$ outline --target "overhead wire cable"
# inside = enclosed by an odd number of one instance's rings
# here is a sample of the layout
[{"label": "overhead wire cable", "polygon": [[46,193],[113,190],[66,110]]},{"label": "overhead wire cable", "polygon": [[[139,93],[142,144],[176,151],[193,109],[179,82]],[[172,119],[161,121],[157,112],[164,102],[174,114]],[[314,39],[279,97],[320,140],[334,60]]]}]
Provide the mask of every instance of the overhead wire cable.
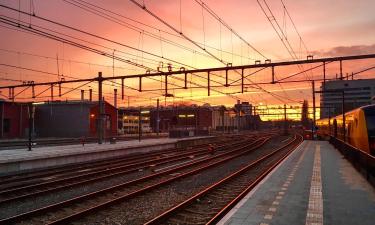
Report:
[{"label": "overhead wire cable", "polygon": [[267,59],[268,58],[257,49],[247,41],[227,23],[222,19],[206,4],[201,0],[195,0],[195,2],[199,4],[217,20],[234,34],[248,46],[265,59]]},{"label": "overhead wire cable", "polygon": [[[59,41],[63,41],[66,43],[74,45],[72,46],[80,47],[86,50],[92,51],[96,53],[98,53],[99,50],[92,49],[92,48],[75,43],[72,44],[72,42],[57,36],[50,34],[44,32],[36,29],[32,27],[25,26],[22,24],[20,24],[20,28],[22,28],[35,33],[40,34],[43,36],[45,36],[53,39]],[[0,21],[3,20],[2,22],[6,21],[4,22],[8,24],[9,25],[13,25],[14,27],[14,23],[12,24],[12,21],[6,19],[0,17]],[[112,57],[112,54],[99,53],[102,55],[106,56],[110,58]],[[216,90],[213,89],[213,91],[215,91],[219,93],[223,93],[223,92]],[[122,61],[121,58],[117,57],[115,57],[116,59]],[[155,69],[144,67],[150,70],[154,70]],[[171,85],[178,86],[177,84],[171,83]],[[194,85],[198,85],[200,84],[194,83]],[[148,78],[153,80],[155,79],[153,78]],[[126,63],[129,60],[125,60]],[[205,86],[200,85],[203,87]]]},{"label": "overhead wire cable", "polygon": [[[67,28],[95,37],[124,46],[128,46],[117,42],[110,40],[106,38],[101,37],[97,35],[86,32],[79,29],[68,26],[39,16],[35,16],[39,19]],[[73,44],[74,46],[78,47],[80,47],[84,49],[87,48],[86,50],[92,51],[105,56],[110,57],[112,57],[107,54],[102,52],[99,52],[99,53],[91,48],[86,46],[82,47],[81,43],[77,46],[77,44]],[[154,70],[152,68],[148,68],[142,65],[137,65],[139,64],[129,61],[131,60],[126,60],[125,63],[129,63],[129,64],[143,68],[150,70]],[[0,6],[14,11],[18,11],[15,9],[7,6],[1,5]],[[144,52],[146,51],[140,51],[148,54],[152,54],[154,56],[158,57],[158,56],[152,53]],[[179,62],[169,59],[166,60],[181,64]],[[29,13],[22,11],[20,12],[27,15]],[[120,61],[125,61],[123,60],[119,60],[119,58],[117,56],[116,59]],[[31,28],[29,29],[35,29],[33,28],[29,27]],[[183,64],[183,65],[187,66],[188,65]],[[57,40],[54,38],[53,38],[53,39]],[[165,56],[164,59],[166,59]],[[35,26],[37,25],[32,25]],[[36,26],[39,27],[41,26]],[[51,29],[46,29],[49,30]],[[71,44],[73,43],[68,43]],[[153,78],[148,78],[151,79]],[[212,81],[215,82],[217,81]]]},{"label": "overhead wire cable", "polygon": [[[143,30],[146,35],[156,39],[161,39],[161,32],[172,36],[180,38],[186,40],[178,34],[175,34],[150,25],[148,25],[120,14],[104,8],[89,2],[81,0],[62,0],[65,2],[72,5],[82,9],[83,10],[90,12],[96,15],[107,19],[118,24],[134,30],[139,32]],[[154,34],[136,26],[128,23],[106,13],[109,13],[125,19],[127,19],[145,26],[155,30],[160,33],[158,34],[160,35]],[[188,47],[182,45],[178,43],[162,37],[162,41],[191,52],[196,51]],[[220,49],[211,46],[206,43],[206,48],[210,48],[216,50],[229,54],[231,54],[230,52]],[[207,57],[208,55],[201,52],[197,52],[197,54]],[[197,42],[198,44],[203,45],[203,43]],[[251,58],[247,58],[250,60]],[[238,56],[240,55],[235,55]]]}]

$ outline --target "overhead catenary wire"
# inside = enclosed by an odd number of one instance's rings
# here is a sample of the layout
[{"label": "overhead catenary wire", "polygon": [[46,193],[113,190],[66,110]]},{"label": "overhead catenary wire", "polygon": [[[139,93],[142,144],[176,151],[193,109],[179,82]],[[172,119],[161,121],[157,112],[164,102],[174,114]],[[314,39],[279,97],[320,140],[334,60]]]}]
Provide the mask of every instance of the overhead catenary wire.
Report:
[{"label": "overhead catenary wire", "polygon": [[[275,32],[293,60],[297,60],[299,58],[298,57],[295,52],[287,37],[285,32],[280,26],[277,20],[268,4],[266,0],[262,0],[263,3],[265,7],[261,4],[259,0],[257,0],[257,2],[261,9],[264,14],[267,18]],[[304,70],[303,66],[298,65],[298,67],[302,70]],[[286,7],[283,3],[283,5],[286,11]],[[304,73],[306,77],[308,77],[306,73]],[[268,12],[267,14],[266,10],[267,8]],[[283,89],[281,85],[280,83],[280,87]],[[273,22],[274,20],[275,24]],[[285,93],[287,96],[286,92]]]},{"label": "overhead catenary wire", "polygon": [[[81,44],[74,43],[63,38],[52,35],[49,34],[39,30],[36,31],[43,33],[41,34],[45,36],[46,36],[55,40],[56,40],[70,44],[74,46],[100,54],[111,58],[113,54],[109,54],[102,51],[99,51],[90,47],[85,46]],[[54,24],[68,28],[94,37],[100,38],[107,41],[112,42],[116,44],[122,45],[123,44],[113,41],[112,41],[106,38],[101,37],[97,35],[86,32],[79,29],[68,26],[39,16],[37,16],[37,18],[48,22],[54,23]],[[140,65],[129,60],[125,60],[125,61],[118,57],[116,57],[116,59],[132,65],[147,69],[148,70],[154,70],[151,68],[145,67],[144,65]],[[26,26],[22,26],[22,28],[35,33],[36,28]],[[15,11],[17,11],[17,9],[2,5],[0,5],[2,7]],[[28,15],[28,13],[23,11],[21,11],[21,13]],[[158,56],[154,54],[146,52],[148,54],[153,54],[151,55]],[[41,26],[34,25],[33,26],[39,27]],[[179,63],[173,60],[171,60],[174,62]],[[13,24],[9,24],[13,26],[15,25]],[[145,52],[145,51],[142,50],[141,52]],[[16,24],[19,25],[19,22]],[[61,35],[61,33],[57,32],[58,33]],[[51,29],[46,29],[49,30]],[[123,45],[126,46],[128,45]],[[212,81],[215,82],[217,81]]]},{"label": "overhead catenary wire", "polygon": [[[227,62],[224,61],[219,58],[200,45],[195,41],[193,40],[183,33],[178,31],[175,27],[169,24],[169,23],[158,16],[151,11],[145,6],[143,6],[136,1],[134,0],[128,0],[133,3],[137,6],[142,9],[168,27],[172,30],[179,34],[187,40],[202,50],[203,50],[213,57],[212,58],[224,64],[225,65],[227,65]],[[258,87],[261,88],[262,90],[262,87]],[[265,92],[267,93],[266,89]]]},{"label": "overhead catenary wire", "polygon": [[227,23],[218,15],[205,3],[201,0],[195,0],[196,3],[200,5],[208,12],[217,20],[235,35],[249,47],[255,51],[258,54],[265,59],[267,59],[267,57],[251,44],[247,41]]},{"label": "overhead catenary wire", "polygon": [[[145,24],[136,20],[127,17],[100,6],[81,0],[62,0],[65,2],[86,11],[94,14],[101,17],[138,32],[144,32],[145,35],[180,48],[191,52],[195,52],[202,56],[209,57],[209,55],[197,51],[188,47],[166,38],[162,37],[161,34],[162,33],[175,37],[181,38],[185,40],[184,38],[177,34],[172,33],[164,30],[160,28]],[[128,19],[132,21],[153,29],[159,33],[156,34],[152,33],[145,30],[134,25],[128,23],[113,16],[113,15],[117,16],[121,18]],[[222,53],[231,54],[233,53],[227,51],[211,46],[206,43],[204,47],[219,51]],[[235,56],[242,57],[236,53]],[[197,42],[198,44],[203,45],[203,43]],[[247,58],[250,60],[256,60],[251,58]]]},{"label": "overhead catenary wire", "polygon": [[[60,37],[55,36],[36,29],[32,27],[26,26],[17,22],[15,23],[11,21],[0,17],[0,21],[3,20],[9,25],[11,25],[16,26],[16,27],[25,29],[31,32],[34,32],[43,36],[45,36],[53,39],[58,41],[62,41],[69,44],[72,44],[73,46],[80,47],[86,50],[92,51],[96,53],[98,53],[98,52],[102,55],[106,56],[110,58],[113,57],[112,54],[108,54],[104,52],[100,52],[100,51],[86,46],[69,41]],[[123,61],[122,59],[118,57],[114,57],[118,60]],[[221,93],[225,93],[217,90],[216,90],[212,90]],[[177,84],[171,83],[171,85],[178,86]],[[153,70],[152,68],[148,68],[146,69]],[[194,85],[198,85],[200,84],[194,83]],[[125,60],[125,62],[128,62],[128,60]],[[155,79],[153,78],[148,78],[151,79]],[[200,86],[204,87],[201,85],[200,85]],[[134,64],[137,65],[139,64]]]}]

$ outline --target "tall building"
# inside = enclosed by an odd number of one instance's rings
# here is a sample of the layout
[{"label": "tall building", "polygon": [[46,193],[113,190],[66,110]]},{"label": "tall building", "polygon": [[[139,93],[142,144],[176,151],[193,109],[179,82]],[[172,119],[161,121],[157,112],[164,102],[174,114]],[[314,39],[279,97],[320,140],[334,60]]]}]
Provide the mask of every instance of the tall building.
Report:
[{"label": "tall building", "polygon": [[325,90],[323,90],[323,83],[320,88],[322,92],[320,97],[321,114],[321,118],[326,118],[337,115],[342,114],[342,92],[344,91],[345,112],[347,112],[351,110],[365,105],[372,104],[372,99],[375,95],[375,79],[364,79],[362,80],[341,80],[327,81],[325,84]]}]

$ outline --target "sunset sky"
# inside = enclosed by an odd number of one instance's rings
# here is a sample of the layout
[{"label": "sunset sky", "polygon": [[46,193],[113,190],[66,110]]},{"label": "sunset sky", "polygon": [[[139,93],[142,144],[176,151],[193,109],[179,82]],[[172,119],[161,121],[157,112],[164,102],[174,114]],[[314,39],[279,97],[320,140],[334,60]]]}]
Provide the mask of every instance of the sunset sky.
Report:
[{"label": "sunset sky", "polygon": [[[178,31],[185,35],[217,58],[234,65],[254,64],[255,60],[271,59],[271,62],[293,60],[279,38],[256,0],[203,0],[205,4],[248,43],[241,40],[205,10],[194,0],[138,0],[138,2],[177,30],[176,32],[160,22],[130,1],[118,0],[99,1],[63,0],[23,0],[19,1],[9,0],[0,0],[0,4],[45,18],[102,37],[102,39],[79,32],[1,7],[0,12],[2,20],[0,24],[0,86],[18,83],[32,80],[36,82],[55,81],[60,77],[67,79],[96,77],[100,70],[104,76],[142,74],[146,69],[133,66],[71,45],[35,35],[5,24],[4,20],[20,20],[34,28],[50,32],[58,32],[57,36],[62,37],[135,63],[154,69],[168,64],[168,59],[172,60],[173,70],[178,70],[182,66],[189,68],[198,68],[221,67],[225,65],[209,56],[206,52],[180,36]],[[283,7],[281,0],[268,0],[267,3],[299,59],[305,59],[308,54],[315,55],[313,58],[375,53],[375,1],[371,0],[350,1],[346,0],[316,0],[312,1],[282,0],[308,49],[307,53]],[[149,92],[140,92],[127,88],[125,101],[119,100],[119,106],[154,105],[158,97],[167,104],[175,102],[232,106],[238,99],[256,104],[278,106],[283,104],[298,105],[304,99],[311,101],[311,83],[301,83],[262,85],[262,88],[277,95],[278,97],[268,94],[261,90],[249,87],[246,93],[242,94],[239,86],[215,88],[221,92],[211,91],[211,96],[207,97],[207,90],[202,88],[193,88],[186,90],[169,90],[176,97],[164,99],[164,78],[159,77],[154,80],[144,79],[143,89],[153,90]],[[375,60],[362,60],[344,64],[344,74],[355,72],[375,64]],[[91,83],[65,95],[61,99],[80,99],[80,90],[96,89],[98,85]],[[252,82],[265,82],[271,79],[271,70],[267,69],[250,77]],[[276,70],[277,79],[299,72],[297,65]],[[319,68],[293,79],[321,78],[323,69]],[[106,99],[113,103],[113,90],[117,86],[108,82],[105,87]],[[332,63],[326,68],[331,79],[339,72],[337,64]],[[205,86],[207,81],[194,75],[189,75],[189,81]],[[20,101],[30,101],[30,91],[26,90],[15,98]],[[210,76],[220,84],[224,84],[223,72]],[[356,78],[374,78],[374,71],[367,71]],[[138,90],[138,80],[125,80],[127,85]],[[38,101],[48,100],[50,91],[46,91],[37,98]],[[183,83],[177,79],[169,78],[171,88]],[[64,92],[80,85],[64,85]],[[0,98],[6,98],[9,90],[2,90]],[[239,75],[231,72],[230,79],[237,80]],[[247,43],[255,47],[263,56],[251,49]],[[22,69],[14,67],[21,67],[41,71],[45,73]],[[246,70],[247,75],[256,70]],[[42,91],[49,87],[41,87],[38,91]],[[264,0],[259,0],[260,4],[264,6]],[[197,74],[203,77],[207,74]],[[230,96],[222,94],[227,92]],[[304,69],[311,67],[307,65]]]}]

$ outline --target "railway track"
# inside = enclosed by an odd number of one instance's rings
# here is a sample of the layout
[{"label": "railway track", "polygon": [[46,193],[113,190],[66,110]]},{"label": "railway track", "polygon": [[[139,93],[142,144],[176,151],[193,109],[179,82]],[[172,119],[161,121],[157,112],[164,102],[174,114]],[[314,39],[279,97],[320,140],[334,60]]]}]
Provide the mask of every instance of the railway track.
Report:
[{"label": "railway track", "polygon": [[[208,154],[206,146],[204,146],[193,150],[182,152],[178,151],[177,154],[169,154],[162,157],[148,157],[142,161],[138,160],[134,162],[113,166],[113,165],[101,167],[94,170],[87,170],[74,176],[72,176],[65,178],[50,180],[44,180],[35,184],[27,185],[20,187],[6,189],[0,191],[0,205],[8,203],[11,201],[21,201],[27,198],[34,197],[39,195],[74,187],[80,185],[85,185],[118,176],[126,175],[132,173],[138,172],[141,170],[146,170],[147,174],[153,171],[147,171],[152,164],[152,170],[156,169],[161,166],[188,160],[192,160],[196,158],[207,156]],[[218,151],[231,145],[232,147],[242,145],[244,141],[240,142],[235,141],[235,142],[228,144],[222,144],[217,146]]]},{"label": "railway track", "polygon": [[[180,148],[173,149],[169,149],[161,151],[142,154],[132,155],[124,157],[119,158],[115,158],[93,162],[83,163],[72,166],[66,166],[49,169],[48,170],[34,171],[19,174],[15,174],[0,176],[0,190],[6,189],[19,186],[24,186],[33,183],[38,183],[46,181],[44,180],[56,179],[72,176],[90,171],[94,171],[103,169],[108,169],[108,167],[113,167],[121,165],[125,163],[135,163],[144,161],[154,159],[158,157],[164,157],[170,155],[176,154],[180,154],[182,149]],[[219,145],[238,140],[238,138],[231,139],[224,137],[224,140],[218,141],[215,143]],[[201,148],[203,149],[207,144],[193,146],[194,149]],[[194,151],[192,149],[192,154]]]},{"label": "railway track", "polygon": [[160,225],[165,224],[169,225],[188,224],[215,224],[237,203],[276,166],[300,143],[302,142],[302,137],[296,135],[294,139],[283,146],[266,155],[254,162],[244,167],[207,188],[188,199],[166,211],[153,219],[145,223],[145,225]]},{"label": "railway track", "polygon": [[[40,208],[5,219],[0,220],[0,224],[10,224],[32,218],[33,224],[35,221],[35,217],[53,211],[52,214],[55,215],[61,214],[66,215],[68,211],[78,211],[84,208],[89,209],[96,208],[96,206],[110,204],[109,202],[116,202],[117,197],[121,195],[124,196],[132,196],[136,193],[140,194],[143,191],[157,186],[161,182],[170,182],[174,179],[178,179],[182,176],[172,176],[170,179],[172,173],[183,173],[183,170],[190,171],[194,171],[194,166],[205,164],[208,159],[201,159],[174,168],[161,171],[145,177],[138,178],[128,182],[88,194],[70,199],[65,201],[53,204]],[[215,161],[211,166],[215,164],[223,162],[235,156],[228,157],[221,159],[225,154],[234,154],[237,150],[238,153],[245,147],[240,147],[236,150],[232,150],[227,153],[218,154],[210,159]],[[48,215],[43,217],[45,218],[40,220],[36,219],[36,224],[42,224],[51,220]],[[97,201],[91,201],[94,197]],[[31,220],[29,220],[24,224],[28,224]],[[57,218],[52,216],[52,220]],[[150,181],[151,177],[154,181]],[[184,172],[185,174],[190,172]],[[113,199],[109,201],[108,199]]]}]

